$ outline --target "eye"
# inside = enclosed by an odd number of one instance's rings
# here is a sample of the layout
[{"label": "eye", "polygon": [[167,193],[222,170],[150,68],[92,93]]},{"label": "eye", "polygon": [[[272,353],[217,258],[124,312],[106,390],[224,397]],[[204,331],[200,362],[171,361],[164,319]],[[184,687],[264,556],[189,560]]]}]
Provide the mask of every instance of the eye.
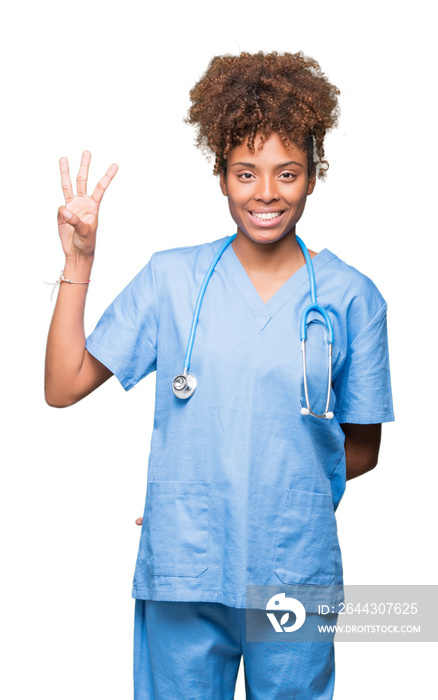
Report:
[{"label": "eye", "polygon": [[252,173],[248,172],[244,172],[237,175],[238,178],[244,180],[248,180],[254,177]]},{"label": "eye", "polygon": [[280,176],[282,179],[293,180],[296,178],[296,174],[295,174],[291,172],[284,172],[283,174],[282,172]]}]

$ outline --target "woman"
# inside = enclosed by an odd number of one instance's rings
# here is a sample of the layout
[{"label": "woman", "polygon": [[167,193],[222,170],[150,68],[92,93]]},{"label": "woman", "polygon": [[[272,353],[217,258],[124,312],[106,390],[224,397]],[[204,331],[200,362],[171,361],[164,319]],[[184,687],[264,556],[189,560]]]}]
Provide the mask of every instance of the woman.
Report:
[{"label": "woman", "polygon": [[[243,654],[247,698],[332,698],[334,685],[334,640],[290,644],[247,641],[244,626],[247,609],[266,611],[275,593],[287,592],[291,586],[312,620],[317,611],[314,592],[322,589],[332,604],[343,579],[335,516],[347,480],[365,473],[377,464],[382,422],[393,420],[386,327],[386,303],[372,281],[327,250],[308,252],[295,231],[317,178],[325,177],[324,135],[338,121],[337,90],[322,73],[316,61],[295,53],[215,57],[191,93],[192,104],[187,121],[198,127],[198,145],[215,153],[215,172],[237,228],[237,234],[199,245],[158,251],[104,313],[92,334],[85,340],[82,315],[93,260],[99,203],[118,167],[113,164],[90,198],[85,194],[91,153],[83,152],[76,198],[71,187],[66,158],[60,161],[66,207],[59,207],[58,221],[66,262],[61,284],[47,345],[46,400],[52,406],[66,406],[79,401],[114,374],[127,391],[152,371],[156,370],[156,401],[144,519],[133,587],[135,601],[134,698],[232,698],[240,659]],[[306,385],[303,377],[301,312],[312,303],[305,321]],[[284,622],[278,619],[277,634],[287,634]],[[205,280],[204,294],[200,308],[196,300]],[[332,347],[332,371],[329,375],[328,347]],[[315,294],[326,315],[315,307]],[[313,291],[312,264],[317,288]],[[206,274],[215,260],[208,282]]]}]

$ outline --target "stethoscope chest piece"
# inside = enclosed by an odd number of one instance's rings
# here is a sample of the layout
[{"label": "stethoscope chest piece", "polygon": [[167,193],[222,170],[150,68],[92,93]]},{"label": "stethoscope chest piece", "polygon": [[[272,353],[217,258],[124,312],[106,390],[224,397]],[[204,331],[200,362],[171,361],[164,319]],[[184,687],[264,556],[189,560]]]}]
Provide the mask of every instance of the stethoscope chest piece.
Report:
[{"label": "stethoscope chest piece", "polygon": [[192,396],[196,389],[197,385],[197,381],[194,375],[190,373],[177,375],[174,379],[172,384],[173,392],[177,398],[183,399],[187,399]]}]

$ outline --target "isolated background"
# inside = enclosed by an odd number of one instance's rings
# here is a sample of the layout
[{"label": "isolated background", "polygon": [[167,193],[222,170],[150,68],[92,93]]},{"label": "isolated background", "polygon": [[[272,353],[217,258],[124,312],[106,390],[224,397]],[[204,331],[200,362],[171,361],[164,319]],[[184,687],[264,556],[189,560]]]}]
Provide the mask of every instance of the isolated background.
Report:
[{"label": "isolated background", "polygon": [[[346,583],[437,584],[435,536],[437,479],[435,439],[436,379],[435,291],[436,287],[436,165],[434,153],[436,63],[432,9],[428,2],[219,2],[169,2],[148,10],[142,1],[108,2],[88,0],[67,3],[43,2],[21,2],[3,11],[0,33],[2,75],[1,156],[2,289],[3,449],[0,499],[2,581],[2,695],[10,700],[32,697],[118,700],[132,697],[132,639],[134,603],[130,596],[140,531],[134,522],[143,512],[147,476],[146,467],[153,421],[154,374],[126,394],[114,377],[80,404],[61,410],[46,406],[43,395],[44,348],[53,307],[45,281],[56,281],[64,262],[56,225],[57,208],[63,203],[58,164],[60,156],[68,156],[74,188],[82,150],[91,150],[89,193],[113,161],[120,168],[102,202],[96,258],[86,308],[86,332],[90,333],[104,309],[157,250],[215,240],[235,231],[210,163],[194,146],[194,130],[181,122],[189,106],[189,91],[214,55],[247,51],[301,51],[317,59],[330,80],[340,87],[342,114],[339,129],[327,137],[326,154],[331,166],[326,184],[318,183],[297,231],[311,249],[328,248],[372,278],[387,301],[392,375],[396,422],[384,426],[380,462],[374,471],[350,483],[337,513]],[[436,644],[345,643],[336,645],[337,673],[335,700],[428,697],[435,677]],[[242,668],[235,698],[244,698]]]}]

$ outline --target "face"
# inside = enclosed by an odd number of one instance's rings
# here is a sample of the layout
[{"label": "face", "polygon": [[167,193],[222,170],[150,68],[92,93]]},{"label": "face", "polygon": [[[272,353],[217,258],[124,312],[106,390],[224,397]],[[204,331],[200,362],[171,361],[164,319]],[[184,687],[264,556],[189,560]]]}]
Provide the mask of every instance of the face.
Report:
[{"label": "face", "polygon": [[226,176],[222,173],[220,177],[221,190],[228,199],[231,216],[237,224],[238,230],[256,242],[263,243],[275,242],[289,233],[294,233],[295,226],[303,214],[307,196],[312,193],[315,185],[315,176],[309,179],[307,153],[296,146],[286,149],[277,135],[273,134],[265,142],[261,150],[257,148],[260,141],[259,135],[255,140],[255,152],[251,153],[247,146],[247,142],[233,149],[228,156]]}]

